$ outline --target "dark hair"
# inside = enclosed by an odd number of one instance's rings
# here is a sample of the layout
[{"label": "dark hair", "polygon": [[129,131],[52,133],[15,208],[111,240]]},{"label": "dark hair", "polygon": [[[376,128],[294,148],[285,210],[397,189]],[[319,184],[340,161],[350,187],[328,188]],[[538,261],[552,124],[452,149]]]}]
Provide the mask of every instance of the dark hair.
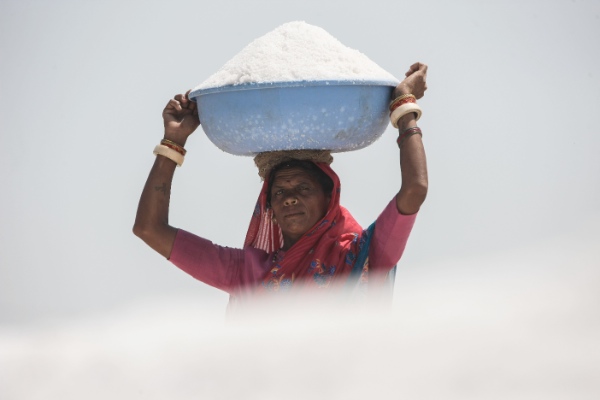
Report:
[{"label": "dark hair", "polygon": [[333,180],[313,162],[305,160],[292,159],[280,163],[273,167],[269,173],[269,182],[267,190],[267,206],[270,206],[272,186],[276,173],[282,170],[294,168],[299,168],[306,172],[317,180],[326,196],[331,195],[333,188]]}]

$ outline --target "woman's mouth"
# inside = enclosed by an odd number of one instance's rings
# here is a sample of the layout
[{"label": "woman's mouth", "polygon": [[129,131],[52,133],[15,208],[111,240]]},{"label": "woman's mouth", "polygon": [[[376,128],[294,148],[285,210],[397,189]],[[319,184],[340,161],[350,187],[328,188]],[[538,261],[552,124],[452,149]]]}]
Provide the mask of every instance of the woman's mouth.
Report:
[{"label": "woman's mouth", "polygon": [[303,212],[292,212],[294,213],[289,213],[285,215],[285,218],[291,218],[300,216],[304,214]]}]

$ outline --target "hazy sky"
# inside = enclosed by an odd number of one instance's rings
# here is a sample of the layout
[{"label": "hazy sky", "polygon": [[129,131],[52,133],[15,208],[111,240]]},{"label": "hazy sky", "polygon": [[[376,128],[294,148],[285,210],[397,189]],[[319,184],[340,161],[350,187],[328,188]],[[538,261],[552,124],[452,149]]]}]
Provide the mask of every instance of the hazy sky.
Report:
[{"label": "hazy sky", "polygon": [[[430,190],[398,270],[395,302],[411,324],[398,328],[408,343],[426,331],[423,349],[461,349],[470,367],[451,376],[420,364],[401,368],[447,379],[449,387],[468,376],[476,363],[528,349],[516,332],[528,340],[538,340],[530,368],[540,367],[546,383],[562,386],[562,373],[551,366],[569,365],[573,385],[592,397],[581,383],[593,370],[587,355],[599,359],[600,307],[600,245],[600,121],[600,1],[312,1],[60,1],[0,0],[0,133],[4,150],[0,163],[0,332],[17,332],[60,320],[68,336],[1,336],[0,353],[12,361],[1,366],[6,398],[19,398],[25,387],[34,390],[27,377],[41,357],[73,352],[73,364],[119,354],[119,348],[141,332],[124,325],[114,341],[95,335],[96,323],[71,332],[71,322],[109,315],[102,326],[114,327],[144,312],[142,325],[158,336],[156,315],[169,319],[185,301],[192,310],[182,320],[195,320],[196,306],[224,311],[228,296],[183,274],[131,234],[138,199],[153,160],[152,150],[162,137],[161,111],[169,98],[202,82],[249,42],[284,23],[298,19],[322,27],[346,45],[358,49],[399,78],[415,60],[429,64],[428,92],[420,103],[424,112],[420,121],[429,162]],[[200,128],[187,143],[186,165],[175,171],[170,223],[227,246],[241,246],[261,183],[251,159],[224,154],[208,141]],[[391,126],[377,143],[363,150],[336,155],[333,166],[342,179],[342,202],[364,226],[372,222],[401,186],[396,135]],[[70,397],[55,389],[79,380],[70,367],[47,364],[38,395],[43,399],[52,387],[61,399],[88,397],[86,383]],[[495,346],[441,345],[461,336],[462,330],[487,336],[495,325]],[[567,342],[571,340],[556,365],[544,358],[544,347]],[[98,343],[96,348],[81,352],[73,338]],[[129,358],[145,366],[144,349]],[[176,378],[161,388],[179,388]],[[122,385],[138,381],[126,374]],[[548,385],[555,398],[564,392]],[[220,357],[218,345],[210,357]],[[554,337],[539,339],[548,330]],[[514,377],[515,388],[525,383]],[[409,351],[413,361],[421,355]]]},{"label": "hazy sky", "polygon": [[[204,293],[208,301],[224,304],[227,297],[187,277],[151,251],[131,233],[137,201],[153,159],[152,149],[162,136],[161,110],[170,97],[200,83],[253,39],[290,20],[302,20],[322,27],[348,46],[358,49],[400,78],[411,63],[418,60],[429,64],[429,89],[421,104],[425,113],[421,121],[430,168],[430,190],[400,268],[436,274],[429,266],[435,262],[489,253],[490,257],[513,248],[525,248],[554,238],[598,234],[600,191],[600,135],[600,55],[595,45],[600,35],[600,3],[592,1],[447,2],[337,1],[270,2],[138,1],[4,1],[0,1],[0,117],[5,154],[0,160],[2,170],[0,278],[0,322],[8,323],[85,314],[157,294]],[[171,223],[227,246],[241,245],[260,183],[251,159],[223,153],[210,143],[199,129],[189,142],[185,167],[177,170],[172,198]],[[342,202],[363,225],[371,223],[400,186],[395,131],[390,127],[379,141],[367,149],[337,155],[333,165],[343,182]]]}]

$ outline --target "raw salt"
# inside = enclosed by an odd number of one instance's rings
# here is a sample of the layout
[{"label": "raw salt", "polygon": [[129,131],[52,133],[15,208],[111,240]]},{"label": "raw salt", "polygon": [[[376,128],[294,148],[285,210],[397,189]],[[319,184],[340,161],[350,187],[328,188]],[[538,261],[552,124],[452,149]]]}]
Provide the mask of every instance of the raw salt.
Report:
[{"label": "raw salt", "polygon": [[379,66],[359,51],[346,46],[323,29],[300,21],[295,21],[284,24],[252,42],[230,60],[218,71],[198,86],[194,90],[249,83],[337,80],[370,81],[390,82],[395,84],[399,82],[394,76]]}]

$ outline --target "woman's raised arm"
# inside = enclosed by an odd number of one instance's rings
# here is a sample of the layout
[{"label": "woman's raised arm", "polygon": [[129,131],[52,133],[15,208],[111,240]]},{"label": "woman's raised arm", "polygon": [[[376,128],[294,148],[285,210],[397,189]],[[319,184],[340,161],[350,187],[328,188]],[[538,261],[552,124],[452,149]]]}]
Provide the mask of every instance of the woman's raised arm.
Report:
[{"label": "woman's raised arm", "polygon": [[[408,215],[418,212],[426,197],[428,188],[428,178],[426,158],[421,134],[414,134],[419,131],[415,129],[409,130],[417,127],[416,114],[411,112],[398,120],[397,124],[401,135],[405,133],[404,138],[399,138],[400,156],[400,164],[402,180],[401,188],[396,198],[397,207],[400,213]],[[413,94],[417,100],[422,98],[426,89],[427,65],[420,63],[414,63],[406,74],[406,78],[395,88],[393,95],[394,99],[404,95]]]},{"label": "woman's raised arm", "polygon": [[[171,186],[175,169],[177,165],[172,159],[164,156],[158,155],[151,170],[141,195],[133,228],[134,234],[139,237],[147,244],[166,258],[170,256],[177,229],[169,225],[168,216]],[[200,124],[196,107],[196,103],[188,99],[189,90],[185,95],[179,94],[172,98],[163,111],[163,116],[165,132],[164,137],[176,150],[178,144],[182,149],[188,138]]]}]

